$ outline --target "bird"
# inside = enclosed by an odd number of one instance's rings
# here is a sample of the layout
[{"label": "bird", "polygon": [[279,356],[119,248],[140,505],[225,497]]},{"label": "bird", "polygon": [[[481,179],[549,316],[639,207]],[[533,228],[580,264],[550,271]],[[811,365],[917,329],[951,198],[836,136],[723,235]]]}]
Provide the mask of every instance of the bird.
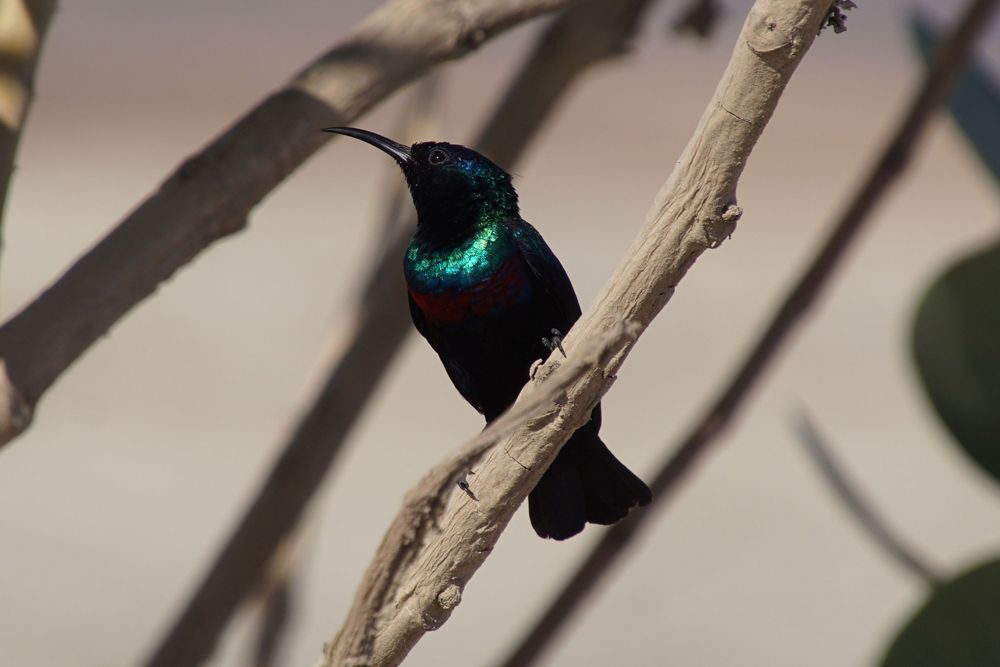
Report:
[{"label": "bird", "polygon": [[[407,146],[373,132],[355,127],[327,127],[324,131],[352,137],[388,153],[401,168],[417,214],[417,227],[402,261],[411,317],[417,330],[436,352],[458,393],[491,423],[513,403],[529,378],[533,364],[561,345],[561,338],[581,315],[579,302],[567,272],[537,230],[522,218],[511,175],[483,155],[466,146],[444,142],[422,142]],[[575,431],[529,495],[529,519],[538,536],[562,541],[581,532],[587,523],[609,525],[625,517],[633,507],[649,504],[652,495],[647,485],[612,454],[600,437],[601,409],[598,403],[589,421]]]}]

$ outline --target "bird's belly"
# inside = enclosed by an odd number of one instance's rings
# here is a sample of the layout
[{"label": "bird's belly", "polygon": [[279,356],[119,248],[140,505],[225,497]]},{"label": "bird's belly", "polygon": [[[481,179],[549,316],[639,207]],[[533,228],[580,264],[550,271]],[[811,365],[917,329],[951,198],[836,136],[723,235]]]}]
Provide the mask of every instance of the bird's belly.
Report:
[{"label": "bird's belly", "polygon": [[[427,337],[437,352],[452,364],[452,379],[466,397],[489,416],[497,414],[514,400],[528,378],[529,368],[534,361],[548,355],[541,338],[550,335],[551,324],[544,307],[545,298],[534,291],[527,268],[518,256],[506,262],[488,278],[465,288],[422,293],[410,285],[410,294],[434,334]],[[457,377],[453,369],[462,369]]]},{"label": "bird's belly", "polygon": [[548,352],[541,341],[547,331],[538,327],[536,319],[520,317],[530,310],[518,308],[508,311],[510,317],[473,319],[464,324],[441,328],[437,333],[444,346],[437,351],[453,365],[449,374],[461,393],[490,419],[504,410],[513,402],[528,379],[532,363],[547,356]]}]

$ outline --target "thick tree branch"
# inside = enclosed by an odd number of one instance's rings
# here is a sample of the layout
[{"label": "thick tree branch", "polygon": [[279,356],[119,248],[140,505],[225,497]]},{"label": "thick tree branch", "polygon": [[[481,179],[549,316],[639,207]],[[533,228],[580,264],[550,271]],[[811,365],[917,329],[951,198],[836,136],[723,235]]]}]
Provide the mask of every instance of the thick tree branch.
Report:
[{"label": "thick tree branch", "polygon": [[815,303],[881,197],[903,172],[928,120],[946,97],[950,84],[996,5],[996,0],[973,0],[960,24],[939,52],[894,135],[816,256],[788,293],[741,365],[700,419],[664,463],[652,481],[653,503],[643,511],[634,513],[608,531],[567,579],[566,583],[519,645],[503,663],[503,667],[526,667],[536,662],[543,650],[564,627],[641,531],[676,492],[681,482],[714,444],[742,406],[796,326]]},{"label": "thick tree branch", "polygon": [[[296,524],[337,456],[340,448],[411,327],[400,266],[415,221],[411,217],[406,224],[393,226],[395,233],[366,279],[350,321],[347,339],[323,386],[282,451],[248,511],[150,660],[149,665],[197,664],[205,659],[240,601],[258,581],[277,545]],[[583,0],[564,12],[542,36],[497,110],[482,131],[476,145],[502,165],[512,166],[569,86],[584,68],[604,57],[620,52],[636,23],[639,12],[648,1]],[[513,108],[530,112],[508,113]],[[554,39],[564,48],[553,48]]]},{"label": "thick tree branch", "polygon": [[[752,149],[772,113],[789,78],[811,44],[829,7],[829,0],[758,0],[751,10],[718,88],[671,176],[656,197],[646,225],[600,297],[563,341],[571,363],[579,364],[588,342],[601,341],[625,321],[640,334],[671,296],[676,285],[701,253],[720,244],[733,231],[740,212],[734,201],[737,182]],[[627,341],[605,351],[582,375],[550,398],[545,414],[529,419],[491,450],[471,481],[470,492],[452,492],[435,531],[421,540],[422,545],[402,577],[389,573],[365,578],[343,631],[324,653],[323,665],[369,664],[397,665],[425,632],[443,623],[460,600],[463,588],[488,555],[506,524],[571,433],[589,418],[590,410],[614,381],[615,373],[633,344]],[[401,565],[401,553],[388,539],[376,555],[370,574],[381,563]],[[546,396],[545,385],[537,382],[526,386],[513,409]],[[417,506],[443,502],[439,496],[422,496],[403,508],[404,515]],[[382,602],[377,609],[364,605],[373,590]],[[542,368],[542,376],[559,362],[555,355]]]},{"label": "thick tree branch", "polygon": [[34,95],[35,71],[48,26],[56,8],[56,0],[6,0],[0,8],[0,227],[6,207],[10,182],[13,176],[16,151]]},{"label": "thick tree branch", "polygon": [[215,241],[242,229],[252,208],[329,138],[317,129],[332,124],[346,124],[438,63],[462,56],[502,30],[533,17],[563,7],[569,0],[395,0],[367,18],[340,44],[312,63],[285,87],[268,97],[198,154],[186,161],[152,194],[40,296],[0,329],[0,444],[10,441],[29,425],[36,402],[65,369],[135,305],[154,292],[157,286]]},{"label": "thick tree branch", "polygon": [[[502,503],[511,515],[521,501],[511,501],[483,480],[478,472],[470,478],[470,472],[488,451],[497,448],[512,433],[525,428],[541,428],[558,420],[561,406],[574,398],[568,393],[578,383],[608,364],[636,339],[640,327],[633,323],[619,323],[616,327],[585,344],[561,366],[554,364],[542,368],[535,381],[543,390],[523,395],[512,408],[425,476],[405,497],[402,509],[389,528],[357,591],[350,613],[335,641],[326,647],[321,664],[345,664],[358,665],[385,664],[385,642],[379,643],[377,632],[383,624],[393,619],[409,577],[420,567],[421,560],[427,557],[426,549],[441,532],[453,491],[464,481],[464,488],[457,493],[475,505],[481,502]],[[461,591],[449,586],[441,604],[430,610],[414,609],[427,629],[441,625],[457,602]],[[483,489],[488,498],[472,491],[473,486]],[[460,554],[445,555],[438,553],[437,557],[460,558]],[[471,539],[466,546],[478,544],[478,539]],[[541,476],[542,468],[535,471],[535,479]]]}]

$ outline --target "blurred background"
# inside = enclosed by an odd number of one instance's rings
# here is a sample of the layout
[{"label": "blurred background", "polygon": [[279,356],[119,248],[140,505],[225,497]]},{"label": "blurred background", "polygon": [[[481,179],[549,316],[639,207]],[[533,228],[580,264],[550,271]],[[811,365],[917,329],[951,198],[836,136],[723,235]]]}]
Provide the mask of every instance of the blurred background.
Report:
[{"label": "blurred background", "polygon": [[[922,392],[909,352],[910,327],[922,291],[950,262],[994,237],[999,219],[996,183],[974,158],[951,119],[937,118],[901,185],[892,190],[836,280],[726,437],[550,654],[551,665],[872,665],[926,592],[923,584],[885,558],[830,493],[790,425],[796,409],[807,406],[857,484],[908,542],[943,573],[956,573],[1000,548],[1000,498],[995,485],[956,448]],[[342,332],[340,324],[377,241],[386,185],[397,177],[390,160],[358,142],[333,141],[256,208],[248,230],[211,248],[134,311],[63,376],[41,404],[31,430],[0,454],[0,664],[132,665],[147,655],[213,557],[281,446]],[[6,216],[0,301],[4,318],[18,310],[109,229],[180,162],[346,32],[379,2],[321,2],[92,0],[63,2],[49,31]],[[731,241],[702,257],[626,363],[604,405],[604,439],[630,468],[648,477],[727,375],[867,170],[924,72],[906,25],[912,2],[859,0],[844,34],[823,33],[792,80],[739,185],[743,217]],[[629,55],[583,76],[515,171],[524,217],[540,229],[566,266],[584,305],[594,297],[627,249],[716,86],[751,2],[730,0],[710,41],[674,34],[670,27],[683,3],[657,3]],[[285,665],[311,665],[348,610],[357,582],[404,494],[428,468],[481,428],[481,419],[455,392],[429,346],[411,335],[309,515]],[[602,529],[592,527],[566,544],[537,539],[522,510],[471,584],[451,621],[416,645],[407,665],[489,664],[516,640]],[[440,93],[442,140],[468,141],[543,25],[536,22],[491,41],[479,52],[446,67]],[[253,619],[243,613],[225,636],[213,664],[248,665]],[[355,124],[392,134],[408,93],[403,92]],[[1000,65],[1000,32],[993,29],[980,58]],[[938,19],[962,3],[926,3]]]}]

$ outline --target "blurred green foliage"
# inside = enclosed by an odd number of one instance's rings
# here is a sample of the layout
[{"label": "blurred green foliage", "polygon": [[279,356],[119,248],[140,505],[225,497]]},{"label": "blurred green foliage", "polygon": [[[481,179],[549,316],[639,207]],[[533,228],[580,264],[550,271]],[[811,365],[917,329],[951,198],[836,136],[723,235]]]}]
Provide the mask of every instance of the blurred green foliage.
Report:
[{"label": "blurred green foliage", "polygon": [[[912,332],[912,350],[918,372],[930,401],[959,446],[985,472],[1000,484],[1000,240],[996,240],[955,262],[928,287],[919,304]],[[899,632],[885,656],[881,667],[1000,667],[1000,561],[992,559],[933,589],[928,599]],[[1000,186],[1000,87],[981,63],[973,59],[957,80],[948,104],[950,112],[978,157]],[[941,36],[929,22],[916,14],[909,24],[922,58],[928,63]]]},{"label": "blurred green foliage", "polygon": [[1000,484],[1000,241],[957,262],[930,286],[919,305],[913,331],[913,354],[925,389],[940,417],[964,451]]},{"label": "blurred green foliage", "polygon": [[1000,663],[1000,633],[997,628],[1000,621],[1000,560],[993,560],[975,567],[936,589],[926,602],[909,621],[890,647],[882,663],[882,667],[997,667]]},{"label": "blurred green foliage", "polygon": [[[985,67],[973,57],[956,79],[949,102],[949,110],[973,150],[1000,184],[1000,85]],[[910,19],[910,28],[918,49],[925,63],[929,63],[935,49],[941,38],[939,31],[917,13]]]}]

